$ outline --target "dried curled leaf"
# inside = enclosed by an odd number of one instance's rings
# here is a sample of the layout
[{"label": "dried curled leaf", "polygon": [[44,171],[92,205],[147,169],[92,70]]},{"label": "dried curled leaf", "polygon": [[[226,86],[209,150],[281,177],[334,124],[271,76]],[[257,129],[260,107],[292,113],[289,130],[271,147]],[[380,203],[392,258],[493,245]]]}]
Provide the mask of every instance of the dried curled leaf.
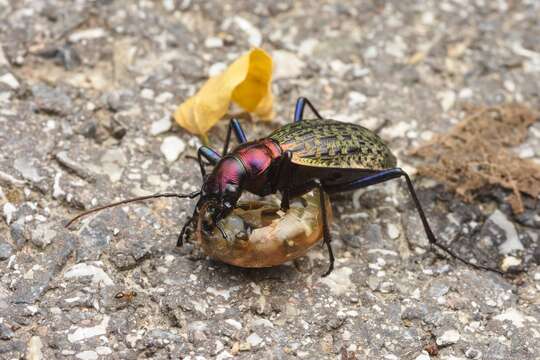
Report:
[{"label": "dried curled leaf", "polygon": [[197,93],[179,106],[175,112],[174,117],[178,124],[190,132],[197,135],[204,135],[211,128],[227,113],[231,100],[247,111],[253,113],[263,120],[270,120],[273,116],[272,107],[273,103],[271,89],[272,70],[273,66],[271,57],[262,49],[255,48],[243,55],[230,65],[223,73],[209,79]]},{"label": "dried curled leaf", "polygon": [[446,134],[437,136],[427,144],[413,150],[411,154],[417,155],[432,162],[418,168],[420,174],[437,179],[468,201],[472,200],[480,189],[496,185],[512,190],[512,194],[507,200],[516,214],[523,211],[522,193],[534,197],[540,196],[540,166],[529,160],[522,159],[515,155],[511,148],[518,145],[526,139],[528,127],[538,119],[538,114],[523,106],[515,104],[511,104],[499,107],[467,109],[470,115]]}]

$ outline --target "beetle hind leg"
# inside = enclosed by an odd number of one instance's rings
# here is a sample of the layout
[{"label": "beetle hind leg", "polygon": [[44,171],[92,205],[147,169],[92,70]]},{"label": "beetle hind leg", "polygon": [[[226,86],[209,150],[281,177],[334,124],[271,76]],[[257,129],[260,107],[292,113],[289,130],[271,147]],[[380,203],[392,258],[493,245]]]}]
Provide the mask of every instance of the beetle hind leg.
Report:
[{"label": "beetle hind leg", "polygon": [[331,244],[332,239],[329,227],[327,210],[326,207],[326,199],[327,195],[320,180],[315,178],[314,183],[315,187],[317,187],[319,191],[320,201],[321,213],[323,224],[323,240],[327,247],[329,258],[329,265],[328,270],[321,277],[326,277],[333,271],[334,267],[335,258],[333,252]]}]

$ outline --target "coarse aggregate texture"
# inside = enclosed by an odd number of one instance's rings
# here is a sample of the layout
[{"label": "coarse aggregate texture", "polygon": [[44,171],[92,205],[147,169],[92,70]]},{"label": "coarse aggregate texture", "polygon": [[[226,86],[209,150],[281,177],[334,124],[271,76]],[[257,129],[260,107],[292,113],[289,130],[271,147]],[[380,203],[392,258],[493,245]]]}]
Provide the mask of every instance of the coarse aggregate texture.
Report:
[{"label": "coarse aggregate texture", "polygon": [[[426,237],[401,180],[334,197],[333,233],[337,269],[325,279],[320,276],[327,268],[325,247],[318,247],[294,263],[267,269],[239,269],[202,257],[193,244],[175,248],[178,231],[195,205],[188,200],[163,199],[112,209],[96,214],[69,230],[62,225],[81,210],[124,198],[164,191],[189,192],[200,188],[201,180],[194,156],[200,141],[167,120],[177,105],[195,92],[207,78],[253,46],[261,46],[274,56],[276,69],[274,85],[276,120],[268,124],[241,119],[250,138],[258,138],[291,121],[296,98],[303,95],[312,101],[324,117],[356,123],[378,132],[397,156],[399,165],[414,175],[418,162],[406,151],[453,127],[463,116],[461,103],[489,106],[515,101],[536,110],[540,107],[540,1],[503,1],[306,1],[80,0],[0,0],[0,359],[179,359],[444,359],[540,359],[540,210],[537,199],[524,198],[525,212],[515,216],[504,200],[510,193],[497,188],[489,189],[473,203],[465,203],[431,179],[415,178],[418,193],[438,238],[464,256],[495,266],[499,262],[510,268],[526,268],[524,273],[505,277],[471,268],[428,251]],[[527,140],[514,150],[521,157],[540,162],[540,123],[532,124]],[[227,125],[224,121],[209,133],[213,144],[221,148]]]}]

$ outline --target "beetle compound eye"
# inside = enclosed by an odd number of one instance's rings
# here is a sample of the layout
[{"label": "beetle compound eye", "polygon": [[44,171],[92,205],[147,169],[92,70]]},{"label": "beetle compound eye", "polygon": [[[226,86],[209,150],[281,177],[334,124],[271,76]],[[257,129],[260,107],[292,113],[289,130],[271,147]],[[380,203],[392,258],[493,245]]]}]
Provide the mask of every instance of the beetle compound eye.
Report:
[{"label": "beetle compound eye", "polygon": [[[271,198],[265,201],[258,201],[240,202],[231,214],[227,216],[219,222],[219,226],[223,232],[227,234],[227,239],[223,238],[220,230],[215,226],[209,229],[204,221],[199,221],[197,236],[198,241],[205,253],[211,257],[233,265],[245,267],[268,267],[278,265],[304,255],[310,248],[317,244],[322,237],[323,229],[318,191],[313,191],[303,196],[300,201],[292,202],[289,210],[284,214]],[[327,200],[327,212],[331,214],[330,204]],[[229,202],[224,202],[222,206],[227,207],[227,203],[232,206]]]}]

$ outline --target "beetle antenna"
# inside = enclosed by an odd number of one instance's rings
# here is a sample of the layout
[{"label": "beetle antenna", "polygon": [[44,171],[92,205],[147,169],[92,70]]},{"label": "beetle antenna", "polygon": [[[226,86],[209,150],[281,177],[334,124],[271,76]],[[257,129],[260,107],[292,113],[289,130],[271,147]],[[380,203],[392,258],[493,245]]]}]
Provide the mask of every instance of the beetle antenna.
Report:
[{"label": "beetle antenna", "polygon": [[200,195],[202,191],[198,191],[187,194],[169,193],[164,193],[145,196],[138,197],[124,200],[99,207],[85,211],[71,219],[64,227],[68,228],[75,222],[81,218],[93,213],[98,212],[105,209],[114,207],[130,203],[135,202],[158,198],[166,197],[187,198],[192,199]]}]

